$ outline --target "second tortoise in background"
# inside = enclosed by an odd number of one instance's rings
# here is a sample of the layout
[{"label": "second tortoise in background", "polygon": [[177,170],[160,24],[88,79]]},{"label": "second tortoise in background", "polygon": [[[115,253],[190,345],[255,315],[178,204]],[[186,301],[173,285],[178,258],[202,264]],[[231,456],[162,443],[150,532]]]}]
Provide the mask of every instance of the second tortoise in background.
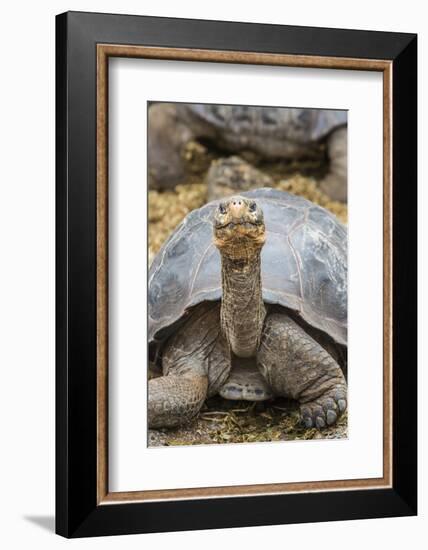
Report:
[{"label": "second tortoise in background", "polygon": [[303,109],[202,104],[156,103],[149,107],[148,145],[149,165],[149,184],[152,189],[168,189],[184,181],[187,176],[183,154],[186,144],[193,140],[207,139],[223,150],[232,152],[253,151],[268,160],[282,159],[325,158],[328,164],[328,172],[320,184],[321,189],[335,200],[345,201],[347,196],[347,112],[342,110]]}]

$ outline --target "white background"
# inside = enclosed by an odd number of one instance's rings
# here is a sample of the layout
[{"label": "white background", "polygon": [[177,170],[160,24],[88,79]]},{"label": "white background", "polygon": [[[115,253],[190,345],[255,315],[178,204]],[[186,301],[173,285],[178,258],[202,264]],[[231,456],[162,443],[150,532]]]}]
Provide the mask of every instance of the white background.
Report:
[{"label": "white background", "polygon": [[[111,491],[141,490],[382,477],[382,325],[383,321],[382,264],[382,203],[383,85],[381,73],[371,72],[272,67],[241,67],[235,65],[129,59],[115,59],[110,62],[109,163],[110,176],[109,183],[109,304],[109,429],[109,486]],[[348,109],[349,284],[348,302],[349,326],[348,370],[349,436],[346,440],[255,444],[146,448],[146,373],[147,358],[145,317],[141,313],[147,311],[146,254],[147,243],[145,206],[147,199],[145,150],[146,99],[217,103],[281,105],[304,107]]]},{"label": "white background", "polygon": [[[71,545],[75,548],[140,548],[144,545],[154,548],[199,549],[240,546],[252,549],[273,545],[323,549],[340,546],[350,550],[381,545],[387,549],[420,548],[426,546],[427,516],[427,478],[423,468],[420,472],[420,516],[415,518],[312,524],[84,540],[68,542],[52,534],[54,503],[54,128],[54,14],[70,9],[250,21],[258,22],[415,32],[420,32],[420,86],[426,85],[427,18],[420,0],[409,0],[405,3],[388,1],[329,2],[321,3],[316,0],[288,3],[266,0],[258,4],[217,0],[213,2],[137,1],[101,1],[81,2],[60,0],[56,2],[10,2],[3,6],[0,24],[2,47],[2,77],[0,109],[1,156],[0,169],[0,238],[1,256],[0,312],[1,334],[0,361],[2,377],[0,389],[1,453],[0,543],[5,549],[32,548],[55,548]],[[427,211],[428,205],[422,183],[427,178],[426,165],[422,156],[426,133],[426,107],[420,102],[420,213]],[[420,465],[426,460],[426,406],[421,397],[427,392],[427,378],[421,367],[419,382],[420,408]],[[427,361],[422,334],[425,327],[420,323],[421,366]],[[421,288],[420,316],[428,306]],[[420,261],[420,281],[427,277],[425,265]],[[424,238],[419,241],[420,253],[426,245]],[[420,228],[426,230],[426,224],[420,215]]]}]

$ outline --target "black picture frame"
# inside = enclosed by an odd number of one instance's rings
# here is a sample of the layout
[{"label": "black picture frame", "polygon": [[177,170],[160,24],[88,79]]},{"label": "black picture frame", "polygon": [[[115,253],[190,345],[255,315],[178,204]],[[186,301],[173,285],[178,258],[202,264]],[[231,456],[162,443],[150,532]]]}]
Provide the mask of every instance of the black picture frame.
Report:
[{"label": "black picture frame", "polygon": [[[417,35],[410,34],[119,15],[69,12],[56,17],[56,367],[56,533],[66,537],[76,537],[342,520],[415,515],[417,511],[417,333],[416,238],[417,218]],[[96,237],[97,110],[96,99],[97,60],[96,48],[99,43],[210,50],[237,51],[392,61],[393,102],[392,117],[392,252],[393,277],[392,338],[393,468],[392,487],[387,488],[163,501],[97,504],[97,392]]]}]

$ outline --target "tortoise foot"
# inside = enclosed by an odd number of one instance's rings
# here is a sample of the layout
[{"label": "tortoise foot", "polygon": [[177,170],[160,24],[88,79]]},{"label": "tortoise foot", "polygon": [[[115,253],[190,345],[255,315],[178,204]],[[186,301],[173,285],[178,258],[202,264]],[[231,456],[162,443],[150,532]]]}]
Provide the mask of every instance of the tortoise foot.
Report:
[{"label": "tortoise foot", "polygon": [[307,428],[316,428],[320,430],[327,427],[334,425],[340,417],[345,411],[347,407],[346,393],[345,389],[338,389],[331,394],[325,395],[313,401],[301,404],[300,408],[302,425]]}]

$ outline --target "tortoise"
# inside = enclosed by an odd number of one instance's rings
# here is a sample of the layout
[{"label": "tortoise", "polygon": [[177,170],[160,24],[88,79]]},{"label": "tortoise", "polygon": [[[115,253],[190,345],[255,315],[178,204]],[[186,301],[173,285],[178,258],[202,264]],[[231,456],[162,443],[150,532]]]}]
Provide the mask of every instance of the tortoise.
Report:
[{"label": "tortoise", "polygon": [[207,195],[209,201],[234,195],[260,187],[272,187],[274,182],[270,176],[257,169],[239,156],[234,155],[224,158],[218,158],[212,162],[206,176],[205,180],[207,184]]},{"label": "tortoise", "polygon": [[347,192],[347,112],[343,110],[309,109],[202,104],[157,103],[150,105],[148,115],[148,132],[149,186],[153,189],[163,189],[170,188],[187,179],[186,164],[183,157],[186,144],[193,140],[204,139],[210,140],[222,149],[236,153],[240,151],[254,151],[267,160],[280,159],[327,158],[329,169],[319,187],[333,199],[345,201]]},{"label": "tortoise", "polygon": [[298,400],[303,426],[321,429],[334,424],[347,407],[346,359],[347,341],[347,233],[345,227],[329,212],[305,199],[282,191],[261,188],[241,195],[211,202],[187,215],[158,253],[150,267],[148,290],[148,333],[150,362],[162,368],[162,375],[148,381],[148,424],[150,429],[183,425],[196,417],[207,397],[218,394],[225,399],[259,401],[281,396]]}]

